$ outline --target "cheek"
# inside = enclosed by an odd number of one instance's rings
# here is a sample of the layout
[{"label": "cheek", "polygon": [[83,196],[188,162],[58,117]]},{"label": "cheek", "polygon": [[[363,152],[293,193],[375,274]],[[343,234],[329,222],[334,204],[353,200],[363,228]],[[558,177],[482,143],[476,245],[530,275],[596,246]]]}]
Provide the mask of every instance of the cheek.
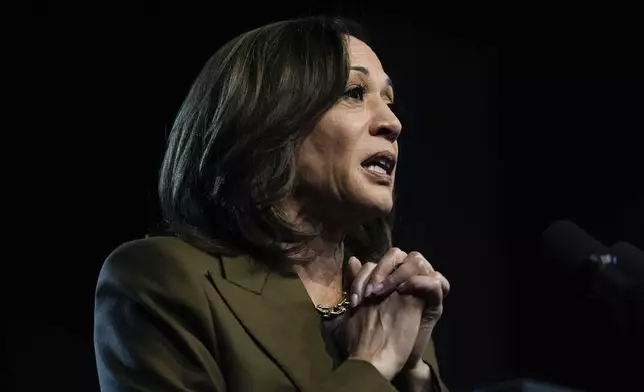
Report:
[{"label": "cheek", "polygon": [[337,108],[327,114],[313,131],[303,142],[300,148],[300,159],[298,173],[302,181],[318,188],[324,187],[332,192],[345,193],[355,180],[357,164],[359,167],[360,145],[360,138],[362,133],[361,122],[355,117]]},{"label": "cheek", "polygon": [[319,135],[308,140],[301,148],[300,155],[301,166],[308,171],[316,172],[331,173],[346,168],[355,155],[355,141],[348,135],[339,128],[335,134],[325,134]]},{"label": "cheek", "polygon": [[297,171],[298,181],[318,189],[329,188],[329,175],[334,169],[333,164],[335,160],[334,157],[333,145],[328,143],[324,144],[313,140],[308,140],[301,147],[298,158]]},{"label": "cheek", "polygon": [[303,151],[298,166],[297,174],[298,182],[306,188],[313,191],[318,194],[323,194],[334,199],[351,199],[353,194],[358,193],[361,186],[359,179],[359,168],[356,169],[355,160],[349,149],[339,149],[343,145],[327,144],[325,150],[317,149],[310,151]]},{"label": "cheek", "polygon": [[309,182],[317,178],[320,170],[321,164],[318,158],[314,153],[306,151],[302,151],[298,159],[297,170],[297,174],[299,181]]}]

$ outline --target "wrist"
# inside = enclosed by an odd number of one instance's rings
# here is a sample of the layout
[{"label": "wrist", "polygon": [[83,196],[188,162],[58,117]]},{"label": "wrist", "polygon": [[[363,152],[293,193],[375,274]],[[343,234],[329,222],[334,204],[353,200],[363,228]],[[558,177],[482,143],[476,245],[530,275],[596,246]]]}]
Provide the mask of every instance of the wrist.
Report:
[{"label": "wrist", "polygon": [[358,356],[351,356],[347,359],[352,360],[358,360],[370,363],[387,381],[391,382],[394,378],[399,369],[394,368],[388,361],[384,361],[373,358],[368,359]]}]

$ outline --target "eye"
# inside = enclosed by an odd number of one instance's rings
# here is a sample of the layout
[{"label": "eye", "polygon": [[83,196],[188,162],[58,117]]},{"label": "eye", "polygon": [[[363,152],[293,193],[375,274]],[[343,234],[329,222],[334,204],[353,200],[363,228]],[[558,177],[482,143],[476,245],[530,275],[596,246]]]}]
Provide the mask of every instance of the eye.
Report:
[{"label": "eye", "polygon": [[362,85],[357,85],[351,87],[345,91],[344,96],[347,98],[355,100],[363,101],[366,93],[366,86]]}]

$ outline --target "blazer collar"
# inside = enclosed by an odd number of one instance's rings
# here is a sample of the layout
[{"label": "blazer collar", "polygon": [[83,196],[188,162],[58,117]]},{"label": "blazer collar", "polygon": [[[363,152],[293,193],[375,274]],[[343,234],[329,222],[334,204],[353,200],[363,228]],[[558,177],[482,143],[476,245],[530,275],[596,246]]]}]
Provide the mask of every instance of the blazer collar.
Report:
[{"label": "blazer collar", "polygon": [[254,263],[248,256],[229,257],[221,255],[222,265],[222,275],[208,271],[212,281],[232,311],[248,331],[282,369],[296,386],[301,390],[327,375],[333,370],[335,351],[334,347],[327,347],[321,331],[321,321],[302,282],[296,273],[279,274]]}]

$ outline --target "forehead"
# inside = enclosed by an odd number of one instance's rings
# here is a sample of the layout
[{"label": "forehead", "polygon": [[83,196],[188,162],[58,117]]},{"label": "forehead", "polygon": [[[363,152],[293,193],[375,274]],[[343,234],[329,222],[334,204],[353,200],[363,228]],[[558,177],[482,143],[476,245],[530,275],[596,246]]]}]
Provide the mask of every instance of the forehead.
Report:
[{"label": "forehead", "polygon": [[367,68],[372,73],[381,77],[385,76],[384,73],[381,62],[375,53],[367,44],[355,37],[348,37],[347,51],[348,51],[350,62],[352,66],[362,66]]}]

